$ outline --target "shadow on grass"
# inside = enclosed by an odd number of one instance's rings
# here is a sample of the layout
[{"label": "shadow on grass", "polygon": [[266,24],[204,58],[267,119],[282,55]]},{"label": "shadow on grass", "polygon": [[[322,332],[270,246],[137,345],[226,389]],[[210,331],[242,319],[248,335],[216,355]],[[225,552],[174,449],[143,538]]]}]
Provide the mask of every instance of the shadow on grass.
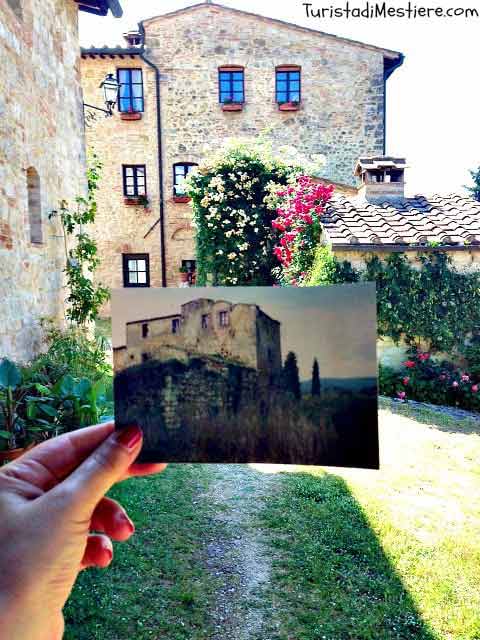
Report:
[{"label": "shadow on grass", "polygon": [[412,401],[405,403],[397,402],[389,398],[380,398],[379,403],[379,408],[390,411],[391,413],[409,418],[413,421],[435,427],[439,430],[450,433],[475,434],[480,435],[480,415],[478,414],[457,409],[453,407],[445,407]]},{"label": "shadow on grass", "polygon": [[273,583],[275,589],[282,595],[277,598],[279,609],[285,611],[286,622],[282,638],[344,640],[433,640],[437,637],[423,621],[413,601],[367,520],[359,504],[342,478],[328,473],[318,476],[301,473],[284,475],[284,491],[268,505],[263,520],[272,533],[272,545],[280,551],[274,570]]}]

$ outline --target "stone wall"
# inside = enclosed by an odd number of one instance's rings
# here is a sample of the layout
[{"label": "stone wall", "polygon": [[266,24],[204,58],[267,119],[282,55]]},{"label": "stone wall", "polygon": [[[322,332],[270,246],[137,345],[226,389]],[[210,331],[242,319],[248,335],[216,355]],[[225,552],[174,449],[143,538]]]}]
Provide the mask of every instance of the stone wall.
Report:
[{"label": "stone wall", "polygon": [[[48,221],[48,213],[57,207],[61,199],[71,200],[84,192],[85,158],[83,131],[83,113],[80,80],[77,19],[78,5],[72,0],[19,1],[0,2],[0,58],[2,65],[0,76],[0,356],[6,356],[22,361],[30,359],[39,348],[41,339],[40,318],[47,316],[61,318],[63,310],[62,270],[64,266],[64,250],[58,227]],[[26,171],[36,179],[30,181],[30,213]]]},{"label": "stone wall", "polygon": [[[323,174],[331,180],[352,185],[354,164],[360,155],[383,153],[384,121],[384,54],[382,50],[240,12],[233,11],[214,5],[202,5],[146,21],[146,54],[161,70],[160,100],[163,129],[163,157],[167,284],[176,287],[181,281],[177,270],[184,260],[195,259],[190,204],[173,202],[173,164],[180,162],[200,162],[206,153],[205,144],[214,149],[228,137],[256,137],[268,127],[276,145],[293,145],[306,154],[325,154],[327,161]],[[100,209],[97,227],[97,236],[104,260],[98,277],[111,287],[122,286],[121,252],[150,252],[152,286],[160,285],[159,228],[144,240],[150,223],[159,217],[154,72],[137,56],[91,56],[85,52],[82,63],[86,99],[98,102],[98,85],[107,72],[115,72],[116,68],[132,66],[143,69],[146,103],[142,121],[123,122],[118,115],[87,130],[89,145],[95,148],[105,163],[104,180],[99,199]],[[146,164],[151,213],[124,207],[121,190],[121,163]],[[280,112],[275,99],[275,66],[287,64],[300,65],[302,70],[302,98],[300,108],[297,112]],[[245,105],[241,112],[222,112],[218,96],[218,67],[233,64],[245,67]]]}]

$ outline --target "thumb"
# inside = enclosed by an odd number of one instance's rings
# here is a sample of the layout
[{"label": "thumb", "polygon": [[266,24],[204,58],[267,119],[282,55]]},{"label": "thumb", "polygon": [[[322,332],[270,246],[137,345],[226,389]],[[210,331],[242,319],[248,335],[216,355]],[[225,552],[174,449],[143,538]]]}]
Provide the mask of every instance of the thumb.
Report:
[{"label": "thumb", "polygon": [[111,435],[62,482],[44,496],[55,498],[55,494],[64,497],[77,514],[88,518],[109,489],[125,475],[128,469],[140,452],[142,441],[142,430],[137,426],[130,426],[122,430],[115,432]]}]

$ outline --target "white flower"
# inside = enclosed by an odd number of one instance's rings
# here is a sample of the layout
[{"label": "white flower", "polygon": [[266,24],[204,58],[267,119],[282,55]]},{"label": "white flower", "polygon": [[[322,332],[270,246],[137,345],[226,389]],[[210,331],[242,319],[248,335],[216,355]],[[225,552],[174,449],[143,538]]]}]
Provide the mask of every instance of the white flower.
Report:
[{"label": "white flower", "polygon": [[254,230],[255,233],[258,233],[259,231],[258,227],[255,227]]},{"label": "white flower", "polygon": [[227,256],[229,260],[233,260],[237,258],[237,254],[234,252],[232,252]]},{"label": "white flower", "polygon": [[223,255],[224,251],[223,253],[223,249],[222,251],[221,249],[217,251],[217,255]]}]

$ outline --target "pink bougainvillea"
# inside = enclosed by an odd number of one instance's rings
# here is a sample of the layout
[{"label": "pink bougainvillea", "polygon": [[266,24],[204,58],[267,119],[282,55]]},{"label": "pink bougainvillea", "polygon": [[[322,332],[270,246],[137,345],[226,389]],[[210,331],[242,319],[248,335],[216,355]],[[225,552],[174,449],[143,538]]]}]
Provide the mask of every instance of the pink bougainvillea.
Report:
[{"label": "pink bougainvillea", "polygon": [[273,228],[278,232],[278,243],[274,250],[274,254],[280,263],[279,278],[283,284],[298,285],[302,284],[312,265],[315,251],[320,241],[322,228],[321,221],[325,208],[333,193],[333,186],[327,186],[317,183],[308,176],[301,175],[297,178],[296,185],[277,192],[279,203],[277,210],[277,218],[272,221]]}]

